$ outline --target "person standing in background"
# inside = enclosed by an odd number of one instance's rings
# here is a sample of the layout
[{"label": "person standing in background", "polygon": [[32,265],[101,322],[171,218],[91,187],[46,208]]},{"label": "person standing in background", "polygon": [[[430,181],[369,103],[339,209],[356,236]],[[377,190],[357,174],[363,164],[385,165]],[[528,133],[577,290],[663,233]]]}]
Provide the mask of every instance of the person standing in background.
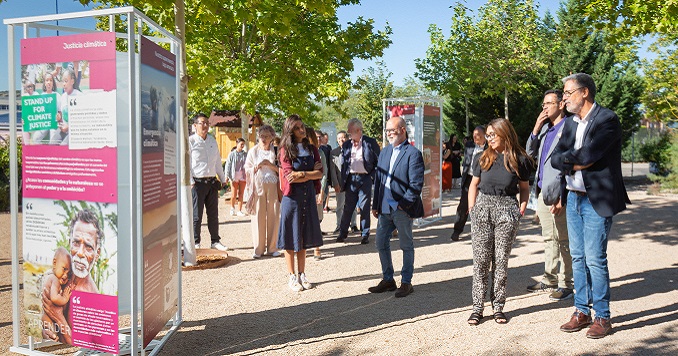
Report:
[{"label": "person standing in background", "polygon": [[558,301],[572,298],[574,294],[573,287],[572,262],[569,246],[566,212],[561,203],[562,173],[551,166],[551,156],[562,134],[566,112],[562,90],[547,90],[543,98],[542,110],[537,119],[532,132],[526,143],[526,151],[537,164],[535,179],[537,206],[536,213],[539,218],[545,245],[545,270],[541,281],[527,287],[528,291],[535,292],[552,291],[550,299]]},{"label": "person standing in background", "polygon": [[208,229],[211,237],[211,248],[225,252],[229,249],[220,242],[219,232],[218,209],[218,192],[225,184],[225,177],[216,140],[213,136],[208,134],[209,126],[208,118],[205,114],[199,113],[193,118],[194,134],[189,137],[189,152],[191,168],[191,177],[193,208],[193,222],[195,249],[199,249],[201,240],[201,228],[203,212],[206,208]]},{"label": "person standing in background", "polygon": [[274,257],[281,255],[277,247],[277,243],[280,215],[280,204],[278,194],[278,168],[272,142],[275,132],[271,125],[263,125],[257,129],[258,143],[248,151],[245,166],[247,186],[246,190],[247,207],[252,207],[253,211],[249,212],[251,216],[252,236],[254,249],[253,258],[259,258],[266,253]]},{"label": "person standing in background", "polygon": [[[227,178],[231,183],[231,202],[230,216],[239,216],[241,217],[246,215],[242,210],[244,192],[246,184],[245,163],[247,156],[247,152],[244,151],[245,141],[243,138],[239,137],[236,141],[236,148],[230,152],[226,162],[224,170]],[[235,207],[236,199],[238,202],[238,211],[236,212]]]},{"label": "person standing in background", "polygon": [[361,244],[368,244],[371,220],[370,216],[373,180],[380,150],[376,140],[363,134],[363,124],[359,119],[353,118],[348,121],[347,127],[350,139],[341,146],[343,159],[341,172],[342,184],[345,195],[344,211],[342,215],[342,221],[340,225],[340,232],[336,242],[344,242],[347,237],[351,215],[357,205],[360,209]]}]

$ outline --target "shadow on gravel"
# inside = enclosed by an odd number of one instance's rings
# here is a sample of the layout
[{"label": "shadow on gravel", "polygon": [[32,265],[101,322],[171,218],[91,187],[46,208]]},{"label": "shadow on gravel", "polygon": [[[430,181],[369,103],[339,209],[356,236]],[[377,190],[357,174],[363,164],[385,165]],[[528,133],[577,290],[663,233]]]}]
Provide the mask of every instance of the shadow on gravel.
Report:
[{"label": "shadow on gravel", "polygon": [[[658,199],[650,194],[639,199],[634,200],[627,210],[614,217],[610,239],[648,239],[658,243],[670,246],[674,246],[678,245],[678,236],[672,233],[667,233],[678,230],[678,220],[675,215],[678,210],[678,200],[664,198]],[[639,234],[641,236],[629,236]]]},{"label": "shadow on gravel", "polygon": [[[310,344],[326,340],[349,339],[354,336],[374,332],[374,328],[381,330],[417,322],[414,318],[423,319],[435,318],[441,314],[459,312],[451,310],[468,307],[470,311],[471,297],[470,295],[472,276],[440,282],[414,285],[415,292],[406,298],[395,298],[393,293],[371,294],[366,291],[360,295],[281,308],[252,313],[246,313],[205,320],[184,322],[180,331],[168,341],[161,354],[178,354],[178,350],[182,350],[185,355],[218,355],[249,351],[251,353],[271,351],[270,347],[277,345],[274,349],[283,349],[290,343]],[[532,275],[535,269],[543,268],[541,263],[511,268],[510,275]],[[427,269],[434,270],[448,268],[455,268],[456,263],[442,263],[423,267],[414,273]],[[220,344],[200,342],[214,339],[220,340]],[[510,300],[506,307],[513,317],[518,314],[510,309]],[[469,260],[459,261],[459,266],[470,264]],[[337,354],[342,354],[342,350],[336,350]],[[459,325],[465,323],[465,316]],[[552,303],[557,308],[561,304]]]}]

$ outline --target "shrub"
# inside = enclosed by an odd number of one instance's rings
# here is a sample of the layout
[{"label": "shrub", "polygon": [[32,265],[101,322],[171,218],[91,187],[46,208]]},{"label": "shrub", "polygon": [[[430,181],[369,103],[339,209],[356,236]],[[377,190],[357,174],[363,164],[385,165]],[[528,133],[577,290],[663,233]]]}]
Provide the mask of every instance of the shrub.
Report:
[{"label": "shrub", "polygon": [[671,158],[670,156],[672,136],[670,133],[666,132],[657,137],[650,140],[640,147],[639,152],[642,158],[646,161],[656,163],[656,171],[650,173],[657,173],[661,175],[664,175],[668,173],[668,166]]},{"label": "shrub", "polygon": [[[3,139],[0,143],[0,211],[8,211],[10,208],[10,148],[9,141]],[[21,163],[22,151],[21,140],[17,138],[17,156],[18,162],[19,182],[21,179]],[[21,190],[19,190],[19,206],[21,203]]]}]

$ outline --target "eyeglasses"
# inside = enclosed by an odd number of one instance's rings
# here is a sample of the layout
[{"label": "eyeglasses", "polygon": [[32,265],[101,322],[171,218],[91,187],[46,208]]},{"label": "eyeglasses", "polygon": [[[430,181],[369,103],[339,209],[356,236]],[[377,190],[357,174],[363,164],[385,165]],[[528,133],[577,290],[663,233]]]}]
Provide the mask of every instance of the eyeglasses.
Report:
[{"label": "eyeglasses", "polygon": [[398,127],[400,128],[390,129],[385,129],[384,132],[386,135],[392,134],[394,134],[398,133],[398,131],[402,128]]},{"label": "eyeglasses", "polygon": [[546,108],[546,107],[554,105],[558,103],[559,103],[559,101],[557,102],[547,102],[542,104],[542,108]]},{"label": "eyeglasses", "polygon": [[205,121],[200,121],[196,122],[196,125],[201,125],[205,126],[209,125],[209,122]]},{"label": "eyeglasses", "polygon": [[492,133],[484,135],[486,136],[484,137],[488,140],[492,140],[496,138],[497,137],[495,133],[494,132]]},{"label": "eyeglasses", "polygon": [[579,87],[568,91],[564,91],[563,94],[563,96],[567,96],[568,97],[570,96],[575,92],[580,89],[585,88],[583,87]]}]

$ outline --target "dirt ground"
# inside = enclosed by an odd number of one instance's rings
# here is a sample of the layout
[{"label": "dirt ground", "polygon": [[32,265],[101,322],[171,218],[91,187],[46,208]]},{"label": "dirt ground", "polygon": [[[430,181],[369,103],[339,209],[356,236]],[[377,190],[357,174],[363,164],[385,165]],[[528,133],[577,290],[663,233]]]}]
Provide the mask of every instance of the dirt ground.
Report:
[{"label": "dirt ground", "polygon": [[[298,294],[287,289],[284,259],[269,257],[253,260],[249,218],[231,218],[225,205],[221,205],[221,241],[231,249],[228,265],[215,269],[183,272],[183,325],[161,350],[160,355],[276,354],[336,355],[381,354],[548,354],[600,354],[605,355],[628,354],[678,355],[678,218],[678,196],[647,196],[646,165],[636,165],[632,178],[629,165],[624,165],[632,206],[615,217],[608,246],[612,298],[611,307],[614,333],[601,340],[586,339],[584,331],[570,334],[559,331],[559,326],[568,320],[573,308],[573,301],[552,302],[546,294],[528,293],[524,287],[539,279],[543,271],[543,245],[539,226],[531,224],[531,213],[524,218],[509,263],[508,298],[505,309],[510,322],[502,326],[486,317],[477,328],[466,325],[471,303],[472,256],[467,224],[463,241],[453,242],[449,239],[459,194],[458,190],[444,196],[443,220],[415,230],[415,268],[413,282],[415,292],[408,297],[396,299],[392,293],[369,294],[367,288],[377,283],[381,276],[378,256],[374,246],[375,221],[370,245],[361,245],[358,237],[349,238],[346,243],[334,243],[335,236],[326,236],[322,261],[307,260],[307,275],[316,287]],[[2,214],[0,220],[0,277],[0,353],[7,352],[12,336],[9,214]],[[396,240],[391,240],[398,284],[402,257]],[[322,222],[323,231],[332,231],[336,225],[333,211]]]}]

